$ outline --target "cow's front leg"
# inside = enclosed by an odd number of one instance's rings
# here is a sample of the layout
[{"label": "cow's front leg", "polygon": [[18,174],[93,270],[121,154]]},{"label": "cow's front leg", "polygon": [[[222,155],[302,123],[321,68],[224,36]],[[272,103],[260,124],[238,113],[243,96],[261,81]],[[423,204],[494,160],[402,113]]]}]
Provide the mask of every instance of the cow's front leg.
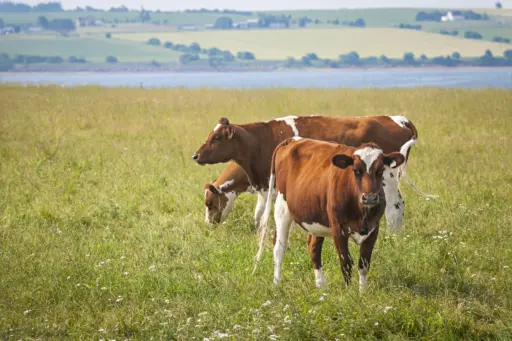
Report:
[{"label": "cow's front leg", "polygon": [[279,193],[276,200],[274,212],[274,216],[276,225],[276,229],[274,249],[274,284],[277,285],[280,281],[282,277],[281,269],[285,254],[286,249],[288,245],[288,240],[291,222],[291,217],[289,212],[288,207],[283,195]]},{"label": "cow's front leg", "polygon": [[307,237],[309,253],[314,266],[315,280],[315,285],[320,288],[326,285],[326,280],[322,272],[322,265],[321,256],[322,248],[324,237],[318,237],[308,234]]},{"label": "cow's front leg", "polygon": [[348,234],[341,225],[335,225],[331,224],[332,231],[335,245],[341,266],[341,268],[346,284],[349,285],[351,281],[351,277],[353,262],[350,256],[348,246]]},{"label": "cow's front leg", "polygon": [[[373,249],[377,239],[379,231],[378,223],[374,224],[375,228],[368,238],[361,244],[360,249],[360,256],[358,264],[359,278],[359,287],[360,291],[364,291],[368,284],[367,276],[369,271]],[[370,231],[372,228],[370,225]]]}]

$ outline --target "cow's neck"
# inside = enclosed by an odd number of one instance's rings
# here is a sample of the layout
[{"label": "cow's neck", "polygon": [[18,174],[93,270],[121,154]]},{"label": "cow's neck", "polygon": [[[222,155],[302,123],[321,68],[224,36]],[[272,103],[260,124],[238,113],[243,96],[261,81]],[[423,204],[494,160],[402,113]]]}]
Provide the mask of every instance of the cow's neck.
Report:
[{"label": "cow's neck", "polygon": [[245,172],[250,183],[256,190],[267,187],[269,185],[264,183],[266,181],[264,176],[262,176],[261,168],[263,163],[268,162],[262,153],[261,142],[262,138],[261,133],[258,128],[252,125],[247,125],[245,126],[237,126],[236,133],[235,135],[238,143],[235,161]]}]

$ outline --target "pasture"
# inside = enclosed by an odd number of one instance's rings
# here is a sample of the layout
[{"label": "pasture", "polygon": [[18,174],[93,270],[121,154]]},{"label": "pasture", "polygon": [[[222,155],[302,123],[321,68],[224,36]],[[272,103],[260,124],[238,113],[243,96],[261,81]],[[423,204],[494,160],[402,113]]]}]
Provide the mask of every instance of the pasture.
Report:
[{"label": "pasture", "polygon": [[[512,336],[512,228],[511,91],[499,90],[417,89],[405,90],[177,90],[84,87],[80,88],[1,86],[0,99],[0,339],[5,340],[109,340],[384,340],[510,340]],[[324,248],[324,272],[330,289],[326,292],[316,289],[305,242],[306,234],[296,229],[285,259],[283,280],[279,288],[272,285],[272,256],[270,239],[256,276],[250,276],[258,243],[251,224],[256,197],[243,195],[226,223],[215,228],[204,223],[203,185],[215,179],[225,165],[199,167],[190,158],[222,115],[235,123],[266,120],[291,114],[349,116],[389,114],[404,115],[418,127],[420,141],[412,151],[407,173],[418,187],[441,197],[427,201],[402,184],[407,208],[403,234],[393,235],[381,230],[374,253],[367,292],[359,294],[356,270],[350,287],[344,284],[332,241],[327,239]],[[358,248],[350,241],[352,258],[358,257]]]},{"label": "pasture", "polygon": [[113,56],[118,58],[122,62],[138,62],[155,60],[164,62],[177,61],[181,54],[161,47],[156,47],[138,42],[116,39],[107,39],[101,36],[83,38],[73,37],[62,37],[54,35],[24,35],[20,36],[9,36],[1,38],[0,53],[6,53],[13,57],[19,54],[49,56],[59,56],[66,58],[71,56],[84,57],[87,61],[96,62],[105,62],[106,56]]},{"label": "pasture", "polygon": [[120,39],[146,42],[152,37],[158,38],[162,41],[170,41],[174,43],[189,44],[197,42],[204,48],[216,47],[234,52],[243,51],[249,51],[254,53],[257,59],[269,60],[284,59],[291,57],[300,58],[308,53],[314,52],[321,58],[337,58],[341,54],[357,51],[361,57],[386,55],[387,57],[400,58],[407,52],[411,52],[419,56],[424,53],[429,57],[450,55],[457,50],[463,57],[474,57],[483,55],[488,48],[493,54],[502,56],[504,51],[510,48],[510,44],[502,44],[490,42],[456,38],[435,33],[387,28],[310,28],[312,29],[276,30],[223,31],[142,33],[115,35]]}]

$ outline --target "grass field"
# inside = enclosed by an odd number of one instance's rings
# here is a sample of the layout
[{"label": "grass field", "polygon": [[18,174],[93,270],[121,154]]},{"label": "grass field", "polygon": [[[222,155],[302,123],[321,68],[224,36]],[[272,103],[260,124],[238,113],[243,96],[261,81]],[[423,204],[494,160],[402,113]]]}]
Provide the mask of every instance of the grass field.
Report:
[{"label": "grass field", "polygon": [[430,57],[442,55],[449,55],[455,51],[466,57],[482,56],[487,48],[500,57],[506,49],[511,49],[511,45],[457,38],[418,31],[381,28],[352,28],[334,29],[272,30],[232,31],[216,31],[194,32],[122,34],[116,36],[122,39],[144,42],[152,37],[156,37],[163,41],[187,44],[197,42],[203,47],[215,47],[229,50],[233,52],[244,51],[252,51],[258,59],[285,59],[289,57],[300,57],[312,52],[323,58],[337,58],[341,54],[356,51],[362,56],[379,56],[383,54],[389,57],[396,57],[401,58],[405,52],[412,52],[418,55],[424,53]]},{"label": "grass field", "polygon": [[0,53],[6,53],[13,57],[18,54],[49,56],[60,56],[64,58],[71,56],[85,57],[88,61],[99,62],[104,62],[107,56],[116,56],[120,61],[131,62],[150,61],[154,60],[163,62],[168,61],[177,61],[181,54],[171,50],[152,46],[138,42],[116,39],[108,39],[100,37],[90,38],[67,38],[56,36],[43,35],[39,36],[22,36],[9,36],[1,38],[0,47]]},{"label": "grass field", "polygon": [[[512,92],[501,90],[264,90],[258,91],[109,89],[93,87],[79,88],[2,86],[0,90],[0,339],[5,340],[151,340],[200,340],[207,339],[258,340],[512,340],[512,248],[512,186],[511,167]],[[330,288],[327,293],[317,290],[302,231],[295,232],[285,260],[283,284],[277,288],[272,285],[272,257],[269,248],[256,276],[250,276],[257,245],[251,225],[255,196],[241,196],[226,224],[214,228],[204,223],[203,184],[214,179],[225,165],[199,167],[190,157],[222,115],[238,123],[264,120],[289,114],[314,113],[340,116],[390,114],[405,115],[415,123],[422,141],[412,150],[408,175],[423,189],[441,196],[428,202],[405,185],[406,209],[404,232],[396,237],[382,232],[375,247],[368,292],[360,294],[356,283],[345,287],[331,239],[324,245],[325,273]],[[354,259],[358,249],[351,243]]]}]

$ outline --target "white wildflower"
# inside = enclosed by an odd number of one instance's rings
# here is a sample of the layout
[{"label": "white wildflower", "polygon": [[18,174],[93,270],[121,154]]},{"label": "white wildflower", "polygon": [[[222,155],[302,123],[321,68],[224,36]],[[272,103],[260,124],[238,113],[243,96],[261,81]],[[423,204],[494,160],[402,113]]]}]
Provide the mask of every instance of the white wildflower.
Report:
[{"label": "white wildflower", "polygon": [[117,297],[116,302],[121,302],[123,300],[122,296],[118,296],[118,299]]},{"label": "white wildflower", "polygon": [[504,267],[503,265],[503,269],[509,269],[509,266],[505,265]]},{"label": "white wildflower", "polygon": [[241,327],[241,326],[237,324],[238,325],[234,325],[233,328],[235,330],[242,328]]},{"label": "white wildflower", "polygon": [[167,304],[171,303],[170,302],[170,300],[166,299],[164,302]]},{"label": "white wildflower", "polygon": [[496,281],[496,278],[494,277],[489,279],[492,281]]},{"label": "white wildflower", "polygon": [[126,255],[125,257],[124,255],[120,257],[120,260],[125,260],[126,259]]},{"label": "white wildflower", "polygon": [[201,312],[197,315],[199,316],[203,316],[209,313],[206,311],[203,312]]},{"label": "white wildflower", "polygon": [[271,303],[271,301],[267,301],[263,303],[262,307],[265,307],[270,305]]},{"label": "white wildflower", "polygon": [[256,328],[251,332],[254,333],[259,333],[260,331],[260,329]]},{"label": "white wildflower", "polygon": [[379,326],[379,322],[377,322],[373,325],[378,326]]},{"label": "white wildflower", "polygon": [[124,272],[124,274],[125,276],[129,274],[129,272]]},{"label": "white wildflower", "polygon": [[156,271],[156,267],[157,266],[153,265],[149,267],[149,270],[152,271]]},{"label": "white wildflower", "polygon": [[62,233],[63,232],[59,229],[57,229],[57,232],[56,230],[57,235],[61,235]]},{"label": "white wildflower", "polygon": [[31,312],[33,311],[29,309],[30,310],[26,310],[22,313],[25,315],[27,315]]},{"label": "white wildflower", "polygon": [[278,339],[279,338],[281,337],[277,335],[270,335],[269,338],[270,340],[274,341]]},{"label": "white wildflower", "polygon": [[394,307],[390,306],[386,306],[384,309],[384,313],[386,313]]}]

